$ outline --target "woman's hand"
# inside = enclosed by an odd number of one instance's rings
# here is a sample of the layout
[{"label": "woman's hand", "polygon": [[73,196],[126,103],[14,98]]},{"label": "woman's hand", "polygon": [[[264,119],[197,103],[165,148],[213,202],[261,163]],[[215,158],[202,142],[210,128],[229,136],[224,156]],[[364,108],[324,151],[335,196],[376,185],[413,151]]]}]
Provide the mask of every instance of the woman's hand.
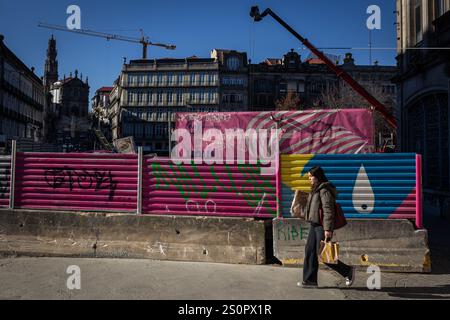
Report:
[{"label": "woman's hand", "polygon": [[333,231],[325,231],[324,236],[325,234],[325,239],[329,239],[330,239],[330,241],[333,236]]}]

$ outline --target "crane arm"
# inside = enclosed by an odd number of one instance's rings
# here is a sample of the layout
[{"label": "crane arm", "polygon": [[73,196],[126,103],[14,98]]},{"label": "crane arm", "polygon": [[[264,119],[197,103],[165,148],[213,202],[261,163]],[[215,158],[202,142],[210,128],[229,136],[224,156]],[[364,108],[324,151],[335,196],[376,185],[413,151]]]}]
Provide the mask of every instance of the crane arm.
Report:
[{"label": "crane arm", "polygon": [[381,103],[347,73],[341,68],[336,65],[327,57],[306,39],[299,34],[268,7],[261,15],[258,6],[251,7],[250,15],[256,22],[261,21],[263,17],[269,15],[284,27],[307,47],[312,52],[330,68],[336,75],[344,80],[348,84],[361,96],[379,112],[383,117],[393,128],[397,129],[397,122],[395,117],[387,110],[385,106]]},{"label": "crane arm", "polygon": [[147,57],[147,46],[150,45],[161,47],[171,50],[177,49],[175,45],[170,45],[158,43],[153,43],[145,39],[144,37],[140,38],[136,38],[105,33],[100,32],[87,29],[69,29],[63,26],[48,24],[39,22],[38,25],[40,27],[57,30],[85,35],[93,36],[98,37],[105,38],[108,40],[118,40],[142,44],[143,48],[143,58],[146,59]]},{"label": "crane arm", "polygon": [[41,27],[63,31],[81,34],[99,37],[105,38],[108,40],[119,40],[137,43],[141,43],[141,39],[123,36],[121,36],[113,34],[109,34],[95,31],[87,29],[69,29],[66,27],[62,26],[43,23],[38,23],[38,26]]}]

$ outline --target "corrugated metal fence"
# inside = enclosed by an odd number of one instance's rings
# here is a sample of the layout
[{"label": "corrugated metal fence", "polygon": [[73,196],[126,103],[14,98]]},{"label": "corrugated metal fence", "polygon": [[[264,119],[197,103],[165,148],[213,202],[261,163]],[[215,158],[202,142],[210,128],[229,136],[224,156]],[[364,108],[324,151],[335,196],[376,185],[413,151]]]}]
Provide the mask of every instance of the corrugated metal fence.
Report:
[{"label": "corrugated metal fence", "polygon": [[11,160],[11,156],[0,156],[0,207],[9,207],[10,187],[10,178]]},{"label": "corrugated metal fence", "polygon": [[[335,184],[339,192],[338,200],[348,218],[404,218],[416,220],[417,225],[421,226],[420,156],[413,154],[313,155],[281,155],[281,192],[277,192],[277,176],[265,176],[260,174],[261,165],[217,165],[211,166],[204,164],[176,165],[168,158],[143,157],[141,170],[138,155],[79,153],[20,153],[16,155],[14,207],[21,208],[98,211],[136,212],[148,214],[272,217],[277,215],[277,193],[281,199],[281,211],[283,216],[288,217],[294,190],[310,191],[307,171],[313,166],[322,166],[331,182]],[[0,206],[7,207],[9,203],[10,169],[11,157],[1,157],[0,162]]]},{"label": "corrugated metal fence", "polygon": [[264,176],[260,174],[261,167],[257,165],[217,165],[211,166],[204,164],[177,165],[167,158],[145,159],[143,193],[143,213],[152,213],[203,215],[240,216],[276,217],[276,176]]},{"label": "corrugated metal fence", "polygon": [[136,209],[138,169],[136,155],[77,153],[25,153],[17,152],[16,164],[15,207],[26,208],[45,208],[50,209],[126,211],[132,212]]},{"label": "corrugated metal fence", "polygon": [[283,216],[290,216],[290,208],[295,189],[310,193],[310,185],[307,172],[314,166],[322,166],[328,178],[336,187],[339,193],[337,200],[348,218],[381,218],[388,219],[405,218],[419,221],[421,216],[420,199],[420,193],[415,192],[420,189],[420,175],[416,171],[420,158],[413,154],[403,154],[394,153],[388,154],[338,155],[282,155],[281,163],[282,187],[282,208]]}]

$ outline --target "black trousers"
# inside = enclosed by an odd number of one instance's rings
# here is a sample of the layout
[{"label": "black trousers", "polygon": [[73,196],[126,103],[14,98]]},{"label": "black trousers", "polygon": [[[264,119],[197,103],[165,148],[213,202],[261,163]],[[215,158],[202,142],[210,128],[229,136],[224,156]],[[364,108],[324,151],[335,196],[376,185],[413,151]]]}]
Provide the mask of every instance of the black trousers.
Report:
[{"label": "black trousers", "polygon": [[[319,224],[311,223],[310,229],[305,248],[305,253],[303,273],[303,281],[305,281],[313,283],[317,283],[318,278],[319,264],[318,258],[320,247],[320,242],[325,239],[323,226]],[[326,264],[326,265],[340,274],[341,276],[345,277],[349,276],[352,268],[339,260],[338,264]]]}]

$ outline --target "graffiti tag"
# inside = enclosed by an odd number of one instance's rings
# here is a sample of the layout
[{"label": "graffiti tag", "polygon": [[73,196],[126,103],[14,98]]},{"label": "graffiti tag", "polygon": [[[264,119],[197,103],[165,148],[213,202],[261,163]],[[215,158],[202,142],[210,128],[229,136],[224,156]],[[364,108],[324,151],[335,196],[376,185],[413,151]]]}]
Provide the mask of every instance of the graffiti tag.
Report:
[{"label": "graffiti tag", "polygon": [[309,230],[301,225],[300,224],[298,230],[297,227],[293,225],[282,224],[277,226],[277,237],[279,241],[299,241],[306,240],[308,236]]},{"label": "graffiti tag", "polygon": [[205,202],[204,207],[204,211],[202,211],[202,207],[200,205],[197,201],[190,200],[186,201],[186,210],[190,213],[200,213],[204,212],[205,213],[212,214],[216,213],[216,209],[217,205],[216,204],[213,200],[210,199]]},{"label": "graffiti tag", "polygon": [[109,200],[111,201],[114,197],[115,191],[117,187],[117,181],[113,181],[113,176],[110,170],[104,171],[95,169],[91,171],[85,170],[78,170],[67,167],[62,168],[52,169],[45,169],[45,182],[54,189],[68,187],[71,191],[77,187],[84,190],[93,189],[96,191],[103,190],[109,190]]},{"label": "graffiti tag", "polygon": [[[191,202],[191,198],[201,198],[206,199],[215,193],[220,191],[233,193],[240,197],[243,197],[249,207],[254,208],[254,212],[259,214],[264,207],[269,214],[275,214],[276,212],[270,205],[268,200],[272,200],[275,196],[275,189],[269,179],[261,179],[261,175],[258,167],[247,164],[238,165],[238,172],[234,171],[229,165],[223,165],[224,172],[217,172],[214,166],[209,167],[210,179],[214,180],[214,184],[209,181],[205,181],[205,175],[200,172],[198,166],[192,163],[191,166],[183,165],[169,164],[169,169],[164,169],[160,163],[151,163],[154,180],[156,189],[168,189],[172,186],[176,187],[182,197],[186,202],[186,210],[189,212],[201,212],[201,209],[195,203]],[[235,174],[241,174],[244,178],[235,176]],[[229,181],[229,184],[223,184],[224,180]],[[225,174],[225,177],[219,175],[219,173]],[[207,208],[206,213],[212,213]],[[194,179],[199,182],[191,183]],[[214,206],[215,213],[215,204],[210,204]]]}]

